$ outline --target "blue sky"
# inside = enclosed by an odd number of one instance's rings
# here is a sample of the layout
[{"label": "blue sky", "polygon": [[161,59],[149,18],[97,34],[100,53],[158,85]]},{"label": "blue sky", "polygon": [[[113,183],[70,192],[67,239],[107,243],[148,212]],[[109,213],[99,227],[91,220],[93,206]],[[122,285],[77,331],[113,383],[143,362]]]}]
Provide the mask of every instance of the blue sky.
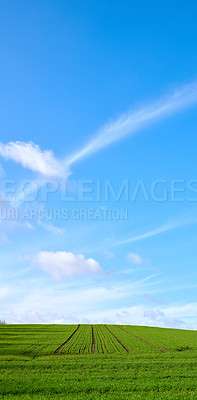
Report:
[{"label": "blue sky", "polygon": [[197,104],[196,46],[197,32],[195,17],[197,9],[195,2],[190,2],[190,7],[177,1],[160,4],[156,1],[140,2],[38,1],[2,1],[0,16],[0,40],[1,48],[0,81],[1,90],[0,103],[1,210],[0,251],[1,278],[0,283],[0,318],[12,323],[39,323],[110,322],[192,329],[197,328],[196,307],[197,176],[196,172],[197,122],[196,114]]}]

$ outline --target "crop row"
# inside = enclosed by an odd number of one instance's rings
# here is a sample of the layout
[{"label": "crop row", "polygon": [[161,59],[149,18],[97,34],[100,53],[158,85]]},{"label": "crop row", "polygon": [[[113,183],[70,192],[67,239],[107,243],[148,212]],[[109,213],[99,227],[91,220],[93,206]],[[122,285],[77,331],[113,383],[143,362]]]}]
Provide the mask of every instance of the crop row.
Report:
[{"label": "crop row", "polygon": [[121,326],[109,325],[109,328],[112,333],[116,335],[123,344],[129,349],[131,353],[158,353],[159,350],[152,346],[144,342],[137,338],[136,338],[126,331],[123,330]]},{"label": "crop row", "polygon": [[126,325],[121,327],[125,330],[129,332],[134,335],[140,337],[144,340],[148,341],[156,346],[161,348],[165,351],[172,351],[193,350],[197,349],[197,331],[190,331],[174,329],[167,329],[148,327],[132,326]]},{"label": "crop row", "polygon": [[98,354],[106,353],[111,354],[125,354],[127,350],[134,354],[144,354],[148,353],[155,354],[159,354],[163,350],[164,352],[192,350],[197,349],[197,331],[189,331],[155,328],[130,326],[102,325],[93,325],[94,341],[92,341],[92,329],[91,325],[80,325],[79,330],[76,325],[6,325],[0,327],[0,355],[24,356],[41,355],[49,355],[53,353],[59,348],[57,353],[68,354],[86,354],[94,352]]},{"label": "crop row", "polygon": [[91,325],[80,325],[79,329],[76,332],[68,342],[64,345],[60,351],[60,353],[67,354],[84,354],[91,353],[92,343],[92,330]]},{"label": "crop row", "polygon": [[68,337],[69,337],[75,328],[75,325],[66,325],[62,326],[54,325],[33,325],[35,326],[27,325],[10,325],[5,327],[5,329],[0,329],[0,355],[5,355],[11,354],[12,356],[19,355],[30,355],[38,353],[41,354],[49,354],[53,353],[56,348]]},{"label": "crop row", "polygon": [[118,342],[115,338],[107,329],[104,325],[94,325],[95,345],[95,352],[98,353],[111,353],[109,354],[118,353],[126,353],[125,349]]}]

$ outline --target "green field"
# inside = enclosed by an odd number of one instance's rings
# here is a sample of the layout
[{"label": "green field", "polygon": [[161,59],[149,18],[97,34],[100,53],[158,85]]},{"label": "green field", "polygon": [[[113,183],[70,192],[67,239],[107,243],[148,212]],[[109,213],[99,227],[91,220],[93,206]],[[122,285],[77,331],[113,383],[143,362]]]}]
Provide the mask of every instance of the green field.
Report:
[{"label": "green field", "polygon": [[7,399],[127,399],[197,399],[196,383],[197,379],[197,331],[190,331],[132,326],[102,325],[0,325],[0,398]]}]

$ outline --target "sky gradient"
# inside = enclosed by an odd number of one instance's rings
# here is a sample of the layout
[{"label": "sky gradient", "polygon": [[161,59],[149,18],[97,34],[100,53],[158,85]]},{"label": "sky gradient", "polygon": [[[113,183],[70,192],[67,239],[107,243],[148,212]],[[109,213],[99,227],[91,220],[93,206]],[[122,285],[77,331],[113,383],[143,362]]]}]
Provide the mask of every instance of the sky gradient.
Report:
[{"label": "sky gradient", "polygon": [[197,175],[196,171],[197,125],[197,55],[196,51],[197,29],[195,17],[197,10],[195,2],[190,2],[190,7],[177,1],[160,4],[155,1],[146,2],[90,1],[13,1],[1,1],[0,12],[0,42],[1,46],[0,83],[1,136],[0,141],[0,213],[0,319],[12,323],[119,323],[191,329],[197,329],[196,268],[197,215]]}]

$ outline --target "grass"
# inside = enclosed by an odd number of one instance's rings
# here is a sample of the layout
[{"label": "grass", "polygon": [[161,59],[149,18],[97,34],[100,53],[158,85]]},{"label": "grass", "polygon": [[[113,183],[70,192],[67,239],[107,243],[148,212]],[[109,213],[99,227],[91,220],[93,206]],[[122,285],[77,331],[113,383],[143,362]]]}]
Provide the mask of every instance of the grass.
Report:
[{"label": "grass", "polygon": [[62,349],[61,353],[66,354],[90,354],[91,352],[92,338],[92,333],[91,326],[89,325],[81,325],[81,327],[71,339]]},{"label": "grass", "polygon": [[[120,327],[108,325],[109,330],[132,352],[128,354],[121,345],[103,325],[94,325],[95,353],[91,353],[92,343],[92,330],[90,325],[82,325],[62,349],[62,353],[54,354],[55,349],[65,341],[77,327],[65,325],[8,325],[0,327],[0,399],[75,399],[125,399],[170,399],[174,400],[185,399],[197,399],[196,387],[197,369],[196,359],[197,355],[197,332],[155,328],[126,326]],[[167,352],[165,354],[131,335],[133,334],[163,349]]]},{"label": "grass", "polygon": [[96,346],[95,347],[96,353],[105,353],[114,354],[112,353],[118,354],[125,353],[124,349],[122,347],[117,341],[110,333],[105,327],[104,325],[96,325],[94,326],[95,338],[95,342]]}]

